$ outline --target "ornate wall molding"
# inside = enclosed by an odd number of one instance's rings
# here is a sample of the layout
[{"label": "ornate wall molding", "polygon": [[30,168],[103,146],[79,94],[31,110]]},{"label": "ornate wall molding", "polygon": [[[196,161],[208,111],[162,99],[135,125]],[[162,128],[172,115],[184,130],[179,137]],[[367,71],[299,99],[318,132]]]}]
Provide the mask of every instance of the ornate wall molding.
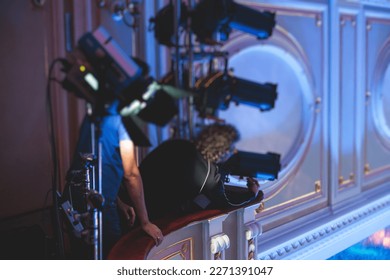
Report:
[{"label": "ornate wall molding", "polygon": [[253,223],[246,225],[245,236],[247,242],[246,255],[248,260],[252,260],[256,259],[257,251],[256,245],[257,243],[257,239],[262,233],[262,226],[260,222],[253,222]]},{"label": "ornate wall molding", "polygon": [[180,240],[161,250],[157,252],[148,259],[153,259],[160,260],[158,259],[169,260],[192,260],[193,258],[193,253],[194,241],[192,237],[181,240]]},{"label": "ornate wall molding", "polygon": [[224,259],[224,251],[230,247],[230,240],[227,234],[222,234],[221,235],[215,236],[211,238],[210,247],[210,251],[213,256],[214,256],[214,260],[220,260]]},{"label": "ornate wall molding", "polygon": [[228,236],[224,232],[223,224],[229,214],[225,214],[216,216],[203,221],[202,224],[202,236],[203,242],[202,247],[203,255],[203,259],[220,259],[224,258],[224,250],[230,246],[230,240]]},{"label": "ornate wall molding", "polygon": [[388,97],[386,89],[388,86],[386,75],[388,75],[388,64],[390,57],[389,46],[390,48],[390,42],[388,38],[390,22],[388,16],[388,10],[384,9],[378,10],[371,10],[367,9],[364,14],[365,32],[365,77],[366,105],[364,133],[364,166],[363,189],[367,189],[372,188],[384,182],[388,181],[390,167],[388,157],[390,150],[390,143],[389,139],[390,135],[386,108]]},{"label": "ornate wall molding", "polygon": [[389,224],[390,218],[390,193],[384,197],[332,220],[304,233],[274,247],[258,254],[258,259],[265,260],[288,259],[323,259],[328,258],[363,239],[373,232]]},{"label": "ornate wall molding", "polygon": [[339,103],[338,120],[339,124],[338,145],[338,191],[344,190],[348,188],[356,186],[357,169],[356,165],[357,161],[357,155],[356,140],[357,136],[356,129],[357,124],[356,111],[356,84],[350,83],[349,80],[356,80],[357,74],[356,59],[358,47],[357,32],[357,15],[349,11],[347,12],[341,11],[339,17],[340,30],[339,33],[339,56],[340,58],[338,67],[339,75],[338,87],[339,95]]},{"label": "ornate wall molding", "polygon": [[387,0],[362,0],[358,1],[353,1],[356,2],[361,2],[363,4],[375,6],[388,7],[390,7],[390,2]]}]

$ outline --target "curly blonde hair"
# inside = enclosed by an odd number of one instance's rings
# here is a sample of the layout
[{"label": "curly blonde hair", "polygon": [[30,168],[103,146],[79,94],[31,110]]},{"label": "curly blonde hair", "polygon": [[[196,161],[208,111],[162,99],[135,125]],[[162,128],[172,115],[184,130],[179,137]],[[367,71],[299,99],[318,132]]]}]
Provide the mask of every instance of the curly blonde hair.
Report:
[{"label": "curly blonde hair", "polygon": [[223,159],[227,154],[231,152],[234,147],[234,143],[238,141],[240,137],[238,130],[234,126],[227,124],[213,123],[215,124],[208,125],[203,128],[195,139],[194,142],[198,151],[202,154],[205,159],[216,163]]}]

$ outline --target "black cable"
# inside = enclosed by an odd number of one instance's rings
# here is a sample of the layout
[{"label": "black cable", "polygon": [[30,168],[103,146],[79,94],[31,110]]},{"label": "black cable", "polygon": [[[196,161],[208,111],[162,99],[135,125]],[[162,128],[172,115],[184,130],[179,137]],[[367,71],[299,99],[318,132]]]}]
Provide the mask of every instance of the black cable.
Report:
[{"label": "black cable", "polygon": [[64,258],[64,253],[63,240],[62,229],[59,215],[58,192],[59,179],[58,172],[58,160],[54,129],[54,121],[52,103],[50,86],[52,81],[58,82],[57,78],[52,77],[52,73],[55,65],[59,62],[63,62],[64,60],[60,58],[56,58],[51,64],[49,69],[48,76],[46,91],[46,106],[49,122],[48,124],[49,140],[51,146],[52,170],[52,188],[53,210],[53,223],[55,242],[56,252],[57,256],[56,257],[61,259]]}]

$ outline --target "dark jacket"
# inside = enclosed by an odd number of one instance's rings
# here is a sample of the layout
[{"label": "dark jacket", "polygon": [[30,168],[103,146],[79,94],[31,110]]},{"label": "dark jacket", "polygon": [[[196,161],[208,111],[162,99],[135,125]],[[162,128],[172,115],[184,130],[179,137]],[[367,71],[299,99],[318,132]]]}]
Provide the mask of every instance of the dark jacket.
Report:
[{"label": "dark jacket", "polygon": [[[190,212],[202,209],[233,207],[242,206],[250,202],[255,199],[255,195],[247,189],[239,188],[225,188],[224,183],[224,174],[221,173],[217,165],[204,159],[190,140],[167,140],[149,153],[141,163],[139,167],[143,181],[145,196],[145,201],[149,216],[152,220],[163,216],[168,213]],[[258,192],[261,197],[263,192]]]}]

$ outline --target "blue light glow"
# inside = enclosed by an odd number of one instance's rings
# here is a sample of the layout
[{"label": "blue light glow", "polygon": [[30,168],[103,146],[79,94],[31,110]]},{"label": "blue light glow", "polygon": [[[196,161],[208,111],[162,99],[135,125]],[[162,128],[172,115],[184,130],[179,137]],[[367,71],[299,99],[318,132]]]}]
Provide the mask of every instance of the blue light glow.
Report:
[{"label": "blue light glow", "polygon": [[360,242],[333,256],[328,259],[331,260],[390,260],[390,227],[385,229],[377,232]]}]

